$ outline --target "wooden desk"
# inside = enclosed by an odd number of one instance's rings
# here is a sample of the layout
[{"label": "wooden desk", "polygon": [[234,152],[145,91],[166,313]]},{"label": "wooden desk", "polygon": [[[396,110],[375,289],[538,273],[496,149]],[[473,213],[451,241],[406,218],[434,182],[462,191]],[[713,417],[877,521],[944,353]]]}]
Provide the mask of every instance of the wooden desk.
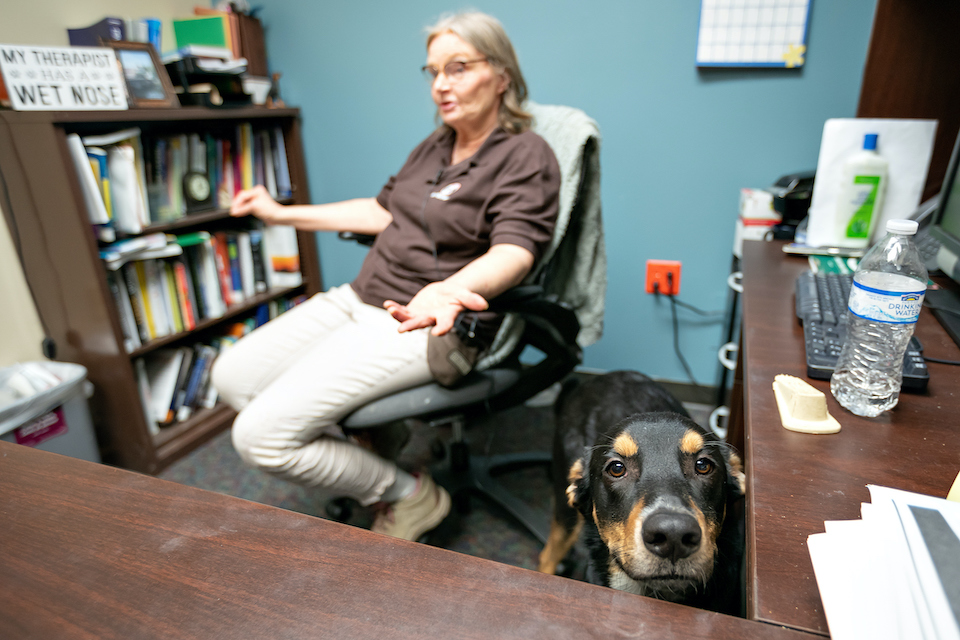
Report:
[{"label": "wooden desk", "polygon": [[[774,375],[782,373],[806,379],[802,329],[795,316],[794,279],[807,265],[807,259],[783,256],[780,243],[744,242],[743,263],[743,317],[742,352],[746,438],[747,504],[747,617],[827,635],[828,630],[806,543],[808,534],[824,531],[824,520],[859,519],[860,503],[870,501],[866,484],[878,484],[944,498],[960,468],[960,367],[929,363],[930,379],[927,395],[902,393],[897,408],[877,418],[860,418],[842,409],[830,394],[828,381],[807,380],[826,394],[829,412],[843,425],[840,433],[833,435],[809,435],[786,431],[781,425],[772,387]],[[960,361],[960,352],[928,310],[923,310],[916,332],[929,356]]]},{"label": "wooden desk", "polygon": [[750,638],[801,639],[810,635],[761,623],[706,612],[386,537],[361,529],[0,441],[0,550],[0,637],[9,640],[24,638],[203,638],[471,638],[507,638],[638,637],[716,640]]}]

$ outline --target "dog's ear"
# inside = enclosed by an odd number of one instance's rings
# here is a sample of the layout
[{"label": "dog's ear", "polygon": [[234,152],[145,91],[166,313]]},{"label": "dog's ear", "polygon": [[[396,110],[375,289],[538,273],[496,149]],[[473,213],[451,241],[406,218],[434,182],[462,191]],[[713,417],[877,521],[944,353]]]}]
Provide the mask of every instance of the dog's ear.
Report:
[{"label": "dog's ear", "polygon": [[744,496],[746,492],[746,480],[741,459],[737,453],[728,450],[725,454],[725,458],[727,466],[727,482],[730,487],[733,496]]},{"label": "dog's ear", "polygon": [[583,455],[572,464],[568,474],[569,485],[566,490],[568,504],[582,513],[586,517],[592,517],[591,513],[592,507],[589,488],[589,474],[590,448],[585,447]]}]

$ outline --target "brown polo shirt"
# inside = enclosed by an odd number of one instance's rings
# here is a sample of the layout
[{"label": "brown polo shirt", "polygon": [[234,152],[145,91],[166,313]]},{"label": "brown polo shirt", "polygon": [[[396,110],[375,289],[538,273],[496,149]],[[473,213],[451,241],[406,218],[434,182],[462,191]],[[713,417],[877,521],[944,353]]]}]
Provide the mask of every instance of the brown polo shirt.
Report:
[{"label": "brown polo shirt", "polygon": [[514,244],[530,250],[538,261],[551,239],[557,215],[560,180],[559,168],[553,152],[543,139],[530,131],[512,136],[498,127],[472,157],[450,167],[455,133],[443,127],[433,133],[414,150],[398,173],[389,179],[376,200],[393,215],[393,221],[377,238],[352,286],[363,302],[380,307],[387,298],[406,305],[424,285],[447,278],[484,253],[494,244]]}]

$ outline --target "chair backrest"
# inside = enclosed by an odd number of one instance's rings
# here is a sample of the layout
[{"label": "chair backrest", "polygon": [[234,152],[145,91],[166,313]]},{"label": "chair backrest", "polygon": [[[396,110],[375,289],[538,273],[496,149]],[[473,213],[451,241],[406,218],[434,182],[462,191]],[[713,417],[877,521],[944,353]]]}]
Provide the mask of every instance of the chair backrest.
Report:
[{"label": "chair backrest", "polygon": [[[532,129],[548,143],[557,158],[561,174],[559,211],[553,239],[536,271],[528,275],[527,282],[541,284],[545,291],[573,309],[581,326],[576,342],[581,346],[592,344],[601,337],[606,285],[606,259],[601,216],[599,151],[601,138],[597,124],[582,111],[567,106],[541,105],[528,101],[524,107],[535,117]],[[489,368],[506,358],[516,346],[523,329],[523,323],[515,316],[508,314],[490,349],[477,365],[479,369]]]}]

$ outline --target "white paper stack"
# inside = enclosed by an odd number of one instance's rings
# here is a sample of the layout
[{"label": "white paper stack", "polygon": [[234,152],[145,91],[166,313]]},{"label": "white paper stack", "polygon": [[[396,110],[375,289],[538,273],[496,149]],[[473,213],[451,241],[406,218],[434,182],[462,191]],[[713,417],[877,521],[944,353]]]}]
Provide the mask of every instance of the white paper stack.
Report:
[{"label": "white paper stack", "polygon": [[858,638],[885,639],[960,640],[960,503],[883,487],[870,485],[871,503],[862,504],[861,520],[825,522],[826,532],[809,536],[808,545],[832,638],[839,640]]}]

